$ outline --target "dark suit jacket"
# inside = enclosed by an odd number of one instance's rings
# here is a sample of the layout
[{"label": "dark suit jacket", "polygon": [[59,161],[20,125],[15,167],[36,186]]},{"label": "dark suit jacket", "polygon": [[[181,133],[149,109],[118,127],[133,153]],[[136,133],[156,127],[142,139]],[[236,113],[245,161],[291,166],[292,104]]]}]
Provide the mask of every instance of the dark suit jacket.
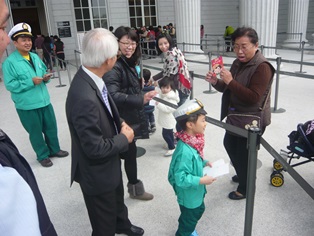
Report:
[{"label": "dark suit jacket", "polygon": [[74,181],[79,182],[84,193],[93,196],[114,190],[122,180],[121,169],[121,162],[119,156],[119,152],[124,152],[128,150],[128,142],[126,136],[122,134],[117,134],[116,128],[120,133],[122,120],[120,119],[118,111],[110,95],[108,95],[109,102],[113,113],[113,119],[103,101],[102,95],[93,80],[80,68],[74,77],[68,92],[68,96],[66,102],[66,113],[72,141],[72,150],[71,185]]}]

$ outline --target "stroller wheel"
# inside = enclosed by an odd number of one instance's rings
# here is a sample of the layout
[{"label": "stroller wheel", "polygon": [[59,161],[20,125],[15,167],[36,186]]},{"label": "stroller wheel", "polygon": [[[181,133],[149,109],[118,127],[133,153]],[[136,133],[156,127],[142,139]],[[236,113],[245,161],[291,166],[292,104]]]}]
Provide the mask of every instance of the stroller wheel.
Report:
[{"label": "stroller wheel", "polygon": [[280,162],[279,162],[276,160],[274,160],[273,163],[273,168],[278,171],[283,169],[283,167]]},{"label": "stroller wheel", "polygon": [[274,171],[271,175],[270,182],[272,186],[277,187],[281,187],[284,183],[284,178],[282,174],[275,171],[275,173]]}]

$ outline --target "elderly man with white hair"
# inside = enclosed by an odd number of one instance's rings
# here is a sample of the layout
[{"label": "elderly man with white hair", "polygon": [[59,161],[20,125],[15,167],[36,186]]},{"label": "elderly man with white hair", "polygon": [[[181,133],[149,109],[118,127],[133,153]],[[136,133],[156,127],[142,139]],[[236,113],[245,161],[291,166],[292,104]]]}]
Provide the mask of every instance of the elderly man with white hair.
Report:
[{"label": "elderly man with white hair", "polygon": [[68,92],[66,103],[66,113],[72,141],[72,157],[71,184],[74,181],[78,182],[82,191],[92,227],[92,236],[105,235],[112,236],[123,233],[130,236],[143,235],[144,231],[142,228],[132,225],[128,217],[128,210],[124,203],[124,194],[121,167],[121,161],[118,153],[127,151],[129,142],[130,144],[134,137],[134,132],[120,117],[117,109],[101,77],[112,68],[117,60],[118,44],[117,40],[111,32],[105,29],[98,28],[87,32],[83,39],[82,48],[82,65],[74,77]]}]

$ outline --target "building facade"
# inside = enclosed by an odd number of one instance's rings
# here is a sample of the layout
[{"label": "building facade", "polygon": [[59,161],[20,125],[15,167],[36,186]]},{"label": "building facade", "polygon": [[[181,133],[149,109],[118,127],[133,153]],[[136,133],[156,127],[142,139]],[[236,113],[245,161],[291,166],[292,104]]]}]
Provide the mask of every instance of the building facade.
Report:
[{"label": "building facade", "polygon": [[[192,16],[199,18],[196,20],[192,20],[192,24],[195,22],[197,30],[192,33],[199,32],[199,22],[205,27],[205,34],[219,34],[223,35],[226,25],[230,25],[235,28],[239,26],[243,23],[243,14],[250,13],[250,17],[258,17],[259,11],[266,11],[257,7],[251,9],[251,2],[261,3],[256,0],[249,1],[243,0],[131,0],[13,0],[6,0],[12,16],[9,23],[8,30],[14,25],[22,21],[29,23],[31,25],[34,35],[40,34],[47,35],[58,35],[65,44],[65,50],[66,60],[74,59],[74,50],[79,50],[82,37],[86,31],[98,27],[109,28],[110,25],[116,28],[122,25],[132,27],[166,25],[172,22],[174,26],[178,25],[182,28],[177,28],[177,32],[188,30],[179,21],[187,15],[188,18],[188,9],[183,11],[178,7],[184,4],[200,4],[200,12]],[[304,37],[305,40],[312,44],[313,40],[312,33],[314,33],[314,17],[312,13],[314,12],[314,0],[278,0],[278,6],[278,15],[276,30],[278,39],[285,40],[287,30],[301,31],[305,29],[299,29],[301,26],[294,27],[292,14],[291,10],[297,11],[298,15],[293,18],[298,22],[300,14],[306,17],[306,23]],[[188,43],[189,38],[186,33],[182,35],[181,39]],[[259,33],[260,37],[268,29],[264,27]],[[8,55],[15,48],[11,45],[8,49]],[[269,0],[261,0],[262,3],[266,5]],[[241,11],[244,5],[247,7],[246,12]],[[295,10],[291,9],[296,5],[301,7]],[[265,19],[260,20],[262,25]],[[180,18],[176,17],[180,13]]]}]

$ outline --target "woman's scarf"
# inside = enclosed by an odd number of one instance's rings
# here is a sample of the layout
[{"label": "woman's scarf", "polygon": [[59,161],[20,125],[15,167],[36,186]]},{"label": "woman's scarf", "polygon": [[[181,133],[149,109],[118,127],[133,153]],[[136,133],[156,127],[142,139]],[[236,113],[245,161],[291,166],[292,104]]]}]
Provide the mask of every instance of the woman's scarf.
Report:
[{"label": "woman's scarf", "polygon": [[165,58],[164,71],[163,75],[166,76],[171,77],[171,75],[177,75],[178,73],[178,89],[182,91],[185,94],[190,94],[191,89],[191,85],[190,76],[184,56],[180,49],[177,49],[175,46],[170,52],[170,50],[165,53]]},{"label": "woman's scarf", "polygon": [[202,159],[204,159],[204,155],[203,151],[205,143],[204,134],[196,134],[195,136],[191,135],[184,131],[180,131],[175,134],[175,136],[193,148],[197,150]]}]

